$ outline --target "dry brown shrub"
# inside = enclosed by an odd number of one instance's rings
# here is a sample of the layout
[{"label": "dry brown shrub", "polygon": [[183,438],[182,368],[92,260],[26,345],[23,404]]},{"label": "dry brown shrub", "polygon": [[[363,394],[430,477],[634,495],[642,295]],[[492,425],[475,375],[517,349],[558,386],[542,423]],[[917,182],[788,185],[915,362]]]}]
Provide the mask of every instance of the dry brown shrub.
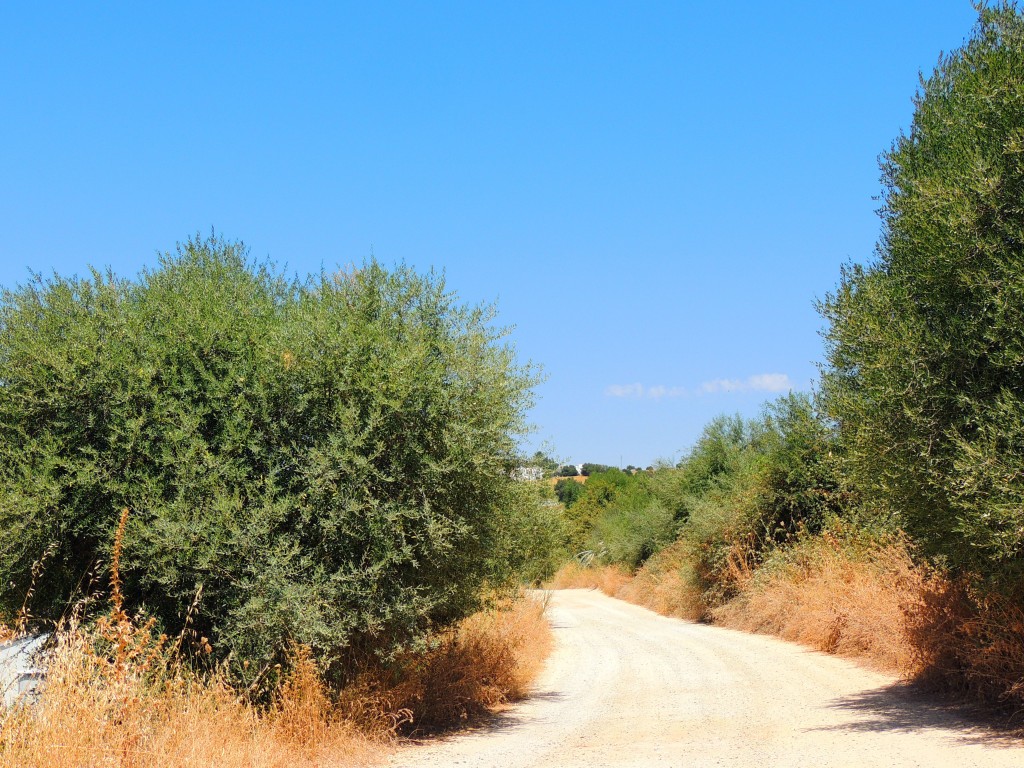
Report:
[{"label": "dry brown shrub", "polygon": [[827,534],[805,540],[775,556],[743,584],[737,597],[712,611],[715,622],[737,629],[775,635],[827,652],[861,659],[878,668],[911,675],[917,667],[916,655],[907,640],[904,619],[907,608],[915,603],[931,577],[926,569],[914,564],[906,543],[899,539],[884,543],[855,543]]},{"label": "dry brown shrub", "polygon": [[[230,768],[341,765],[366,765],[381,748],[332,707],[312,659],[307,649],[294,647],[288,673],[270,707],[258,708],[241,697],[220,674],[200,676],[191,672],[176,653],[181,640],[168,650],[166,637],[153,632],[154,621],[133,622],[123,610],[119,565],[126,515],[121,517],[111,563],[111,610],[87,630],[74,625],[57,632],[55,646],[47,653],[45,686],[34,701],[0,714],[0,767],[79,768],[86,766],[116,766],[123,768],[180,768],[216,765]],[[200,651],[210,648],[204,637],[199,639]]]},{"label": "dry brown shrub", "polygon": [[116,766],[120,768],[244,768],[261,768],[366,765],[379,759],[397,730],[423,732],[450,728],[527,694],[553,642],[543,600],[519,599],[470,617],[437,638],[428,652],[411,653],[388,668],[369,671],[334,698],[324,687],[315,661],[305,647],[293,648],[289,670],[269,707],[250,704],[219,675],[197,676],[181,666],[166,666],[161,637],[154,637],[149,626],[113,621],[103,635],[72,629],[60,633],[49,658],[46,685],[36,702],[0,714],[0,767],[9,768],[81,768],[85,766]]},{"label": "dry brown shrub", "polygon": [[[399,725],[406,721],[433,727],[452,725],[496,705],[525,695],[551,645],[551,631],[543,616],[543,600],[507,600],[496,609],[469,617],[453,630],[440,635],[427,653],[410,653],[386,676],[366,678],[332,698],[308,649],[294,646],[283,678],[270,704],[256,706],[228,684],[225,674],[196,674],[180,661],[180,641],[168,647],[167,637],[155,635],[152,621],[133,622],[122,609],[118,555],[128,512],[122,515],[111,563],[111,611],[88,630],[73,626],[58,632],[46,660],[47,673],[44,687],[34,700],[0,712],[0,768],[81,768],[101,765],[122,768],[260,768],[362,765],[378,760]],[[205,638],[199,638],[199,651],[210,651]]]},{"label": "dry brown shrub", "polygon": [[654,555],[633,575],[616,566],[585,566],[574,560],[563,566],[545,586],[551,589],[571,589],[575,588],[596,589],[610,596],[645,607],[663,615],[691,620],[701,620],[707,615],[692,565],[692,559],[685,543],[678,541]]},{"label": "dry brown shrub", "polygon": [[342,693],[341,706],[351,712],[361,711],[372,728],[375,718],[385,717],[387,727],[397,727],[404,733],[426,733],[446,730],[467,723],[508,702],[523,698],[536,678],[552,644],[551,629],[544,617],[545,601],[539,598],[504,601],[491,610],[478,613],[462,621],[453,629],[436,636],[427,651],[411,651],[388,665],[373,664]]},{"label": "dry brown shrub", "polygon": [[[380,748],[349,724],[331,718],[328,711],[309,704],[322,700],[304,673],[301,659],[279,702],[268,710],[260,710],[244,701],[219,677],[201,679],[180,668],[155,674],[130,665],[120,667],[96,651],[93,637],[81,630],[62,632],[49,658],[46,685],[36,702],[4,712],[0,726],[0,766],[27,768],[81,768],[85,766],[116,766],[120,768],[251,767],[317,766],[329,762],[340,765],[366,764]],[[136,647],[145,644],[133,637]]]},{"label": "dry brown shrub", "polygon": [[647,608],[663,615],[697,621],[706,618],[706,609],[692,564],[692,560],[686,542],[677,541],[650,558],[631,581],[621,586],[616,596],[620,598]]},{"label": "dry brown shrub", "polygon": [[916,655],[918,681],[928,686],[1021,713],[1024,709],[1024,595],[1009,596],[973,588],[966,579],[953,580],[937,575],[928,581],[916,602],[909,607],[907,615],[907,633]]},{"label": "dry brown shrub", "polygon": [[585,566],[573,560],[561,567],[545,585],[548,589],[597,589],[612,597],[617,596],[622,587],[630,581],[632,577],[624,570],[615,566],[601,566],[595,565]]}]

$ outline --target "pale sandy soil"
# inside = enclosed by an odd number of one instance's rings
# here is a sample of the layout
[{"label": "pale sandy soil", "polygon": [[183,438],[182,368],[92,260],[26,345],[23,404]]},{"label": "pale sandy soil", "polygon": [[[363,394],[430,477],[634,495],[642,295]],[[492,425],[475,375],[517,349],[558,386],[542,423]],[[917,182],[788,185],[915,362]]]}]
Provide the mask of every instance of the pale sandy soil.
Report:
[{"label": "pale sandy soil", "polygon": [[402,748],[392,756],[390,765],[402,768],[472,766],[495,768],[647,766],[735,766],[749,768],[819,766],[927,766],[931,768],[986,766],[1024,766],[1023,743],[983,726],[969,724],[948,707],[910,694],[892,678],[866,670],[851,663],[774,639],[670,619],[590,590],[565,590],[551,593],[549,613],[558,643],[533,697],[475,731],[441,741]]}]

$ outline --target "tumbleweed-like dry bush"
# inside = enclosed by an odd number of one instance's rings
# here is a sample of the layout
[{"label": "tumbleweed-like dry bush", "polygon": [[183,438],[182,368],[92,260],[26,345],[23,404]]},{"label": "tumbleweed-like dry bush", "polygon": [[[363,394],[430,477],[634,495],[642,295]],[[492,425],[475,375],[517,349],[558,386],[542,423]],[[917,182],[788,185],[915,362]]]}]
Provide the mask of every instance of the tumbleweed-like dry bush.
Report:
[{"label": "tumbleweed-like dry bush", "polygon": [[649,558],[637,572],[635,577],[620,587],[616,596],[664,615],[696,621],[706,618],[706,608],[694,569],[691,555],[686,542],[678,541]]},{"label": "tumbleweed-like dry bush", "polygon": [[[183,637],[172,643],[154,631],[155,620],[133,621],[123,609],[119,563],[128,510],[121,515],[110,566],[110,610],[91,627],[71,626],[59,630],[45,661],[46,682],[38,696],[0,712],[0,768],[83,768],[97,766],[124,768],[268,768],[364,765],[380,757],[399,730],[431,730],[453,727],[506,702],[525,696],[551,646],[551,630],[544,617],[545,601],[523,597],[506,598],[427,640],[427,650],[410,651],[393,663],[368,666],[353,685],[334,694],[326,688],[315,660],[307,647],[293,646],[286,669],[269,702],[256,704],[230,685],[224,671],[199,674],[187,667],[180,652]],[[198,652],[212,652],[206,638],[197,638]]]},{"label": "tumbleweed-like dry bush", "polygon": [[[148,628],[120,625],[106,638],[77,628],[61,632],[49,658],[45,688],[34,703],[26,703],[0,715],[0,765],[23,768],[79,768],[97,766],[183,768],[187,766],[261,767],[316,766],[331,760],[340,765],[364,765],[381,747],[371,736],[360,732],[331,706],[309,656],[297,655],[292,670],[272,704],[260,709],[246,702],[217,675],[201,678],[179,665],[168,666],[160,638],[153,637]],[[119,643],[99,653],[105,639]]]},{"label": "tumbleweed-like dry bush", "polygon": [[692,560],[684,542],[678,541],[653,555],[634,575],[614,565],[582,565],[574,560],[563,566],[545,585],[551,589],[596,589],[610,596],[640,605],[663,615],[698,621],[706,616],[706,612],[691,564]]},{"label": "tumbleweed-like dry bush", "polygon": [[977,589],[966,579],[954,580],[936,578],[928,582],[919,599],[908,612],[906,631],[917,658],[917,678],[922,684],[1019,713],[1024,712],[1024,596],[1000,594]]}]

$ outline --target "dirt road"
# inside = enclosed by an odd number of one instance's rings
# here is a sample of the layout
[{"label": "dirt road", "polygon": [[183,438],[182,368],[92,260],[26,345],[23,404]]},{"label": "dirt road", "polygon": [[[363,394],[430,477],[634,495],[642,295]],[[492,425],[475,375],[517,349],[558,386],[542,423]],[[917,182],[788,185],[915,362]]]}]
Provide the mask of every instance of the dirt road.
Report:
[{"label": "dirt road", "polygon": [[979,726],[972,727],[942,706],[907,694],[893,679],[837,659],[778,640],[669,619],[587,589],[552,592],[548,613],[555,629],[557,646],[533,698],[471,733],[397,752],[390,763],[401,768],[472,766],[491,768],[701,766],[744,766],[750,768],[820,766],[915,766],[968,768],[972,766],[1024,766],[1024,745]]}]

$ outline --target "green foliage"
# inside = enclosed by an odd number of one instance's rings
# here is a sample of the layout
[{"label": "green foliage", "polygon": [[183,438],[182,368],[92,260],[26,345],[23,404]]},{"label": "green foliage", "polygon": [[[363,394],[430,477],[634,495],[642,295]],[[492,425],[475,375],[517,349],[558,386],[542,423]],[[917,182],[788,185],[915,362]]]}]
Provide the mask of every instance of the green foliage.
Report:
[{"label": "green foliage", "polygon": [[506,557],[505,570],[514,575],[518,582],[538,585],[553,575],[570,555],[565,549],[565,523],[560,505],[552,498],[551,489],[545,483],[517,483],[513,489],[513,498],[508,506],[510,513],[510,523],[502,526],[504,539],[496,549],[495,557]]},{"label": "green foliage", "polygon": [[836,461],[833,457],[834,432],[818,414],[809,395],[791,393],[766,406],[761,419],[747,421],[739,417],[719,417],[709,423],[691,453],[675,468],[662,468],[648,477],[651,493],[676,520],[681,538],[710,604],[730,596],[735,579],[757,565],[774,548],[791,542],[801,535],[820,531],[826,519],[842,513],[845,498],[838,488]]},{"label": "green foliage", "polygon": [[846,268],[837,291],[820,305],[827,322],[828,367],[824,371],[824,401],[829,414],[838,421],[848,474],[868,506],[896,519],[932,553],[946,556],[952,564],[974,571],[992,572],[1011,582],[1024,575],[1024,482],[1024,254],[1024,21],[1012,3],[982,9],[972,37],[963,48],[943,57],[917,93],[913,125],[883,157],[883,231],[875,264]]},{"label": "green foliage", "polygon": [[591,463],[583,463],[580,474],[587,476],[608,472],[608,471],[616,468],[606,465]]},{"label": "green foliage", "polygon": [[560,477],[574,477],[579,475],[580,473],[574,465],[563,465],[555,472],[555,476]]},{"label": "green foliage", "polygon": [[560,466],[558,461],[553,458],[543,451],[538,450],[524,463],[528,466],[536,467],[541,469],[544,477],[549,477],[554,476]]},{"label": "green foliage", "polygon": [[840,490],[839,464],[835,449],[835,433],[817,410],[810,396],[793,392],[766,405],[759,439],[761,451],[765,457],[761,487],[757,500],[758,516],[762,538],[782,543],[798,534],[819,532],[828,518],[844,514],[849,504],[848,495]]},{"label": "green foliage", "polygon": [[766,551],[803,533],[819,531],[826,517],[841,513],[843,497],[839,490],[833,451],[834,433],[818,414],[809,396],[793,393],[766,406],[763,418],[748,421],[738,416],[721,416],[709,422],[690,454],[675,467],[663,467],[651,473],[630,474],[614,469],[590,476],[583,494],[566,513],[575,544],[601,553],[604,561],[635,567],[681,535],[709,589],[726,579],[729,567],[753,567]]},{"label": "green foliage", "polygon": [[740,415],[715,417],[704,429],[700,437],[688,455],[677,464],[676,471],[670,471],[664,468],[654,473],[652,487],[656,496],[672,511],[676,520],[682,523],[689,518],[693,502],[712,487],[719,476],[731,472],[739,458],[753,443],[755,439],[753,423],[747,423]]},{"label": "green foliage", "polygon": [[570,553],[589,550],[599,553],[602,561],[635,568],[652,554],[672,541],[675,535],[675,526],[672,513],[652,496],[647,474],[634,475],[613,468],[589,476],[585,485],[568,479],[559,482],[554,489],[566,507],[565,520],[567,547]]},{"label": "green foliage", "polygon": [[17,611],[28,589],[32,562],[48,552],[32,606],[37,617],[55,620],[103,569],[120,508],[131,509],[124,564],[126,600],[158,617],[168,631],[180,630],[189,614],[192,628],[213,640],[220,654],[265,663],[277,657],[290,640],[309,644],[328,665],[355,644],[386,648],[411,638],[429,624],[454,620],[477,606],[482,586],[503,584],[545,545],[543,506],[510,476],[534,378],[502,343],[492,308],[459,306],[438,277],[369,263],[350,273],[290,281],[248,260],[240,245],[197,238],[131,282],[94,271],[88,278],[37,278],[0,299],[0,613]]},{"label": "green foliage", "polygon": [[567,545],[570,551],[577,552],[589,548],[590,533],[597,519],[603,515],[608,507],[612,504],[622,488],[630,482],[630,476],[616,469],[589,476],[584,486],[584,493],[566,511],[566,525]]},{"label": "green foliage", "polygon": [[602,559],[608,563],[619,564],[635,569],[655,553],[675,540],[676,528],[672,513],[644,489],[634,487],[628,492],[620,494],[615,500],[594,523],[591,535],[590,549],[602,553]]},{"label": "green foliage", "polygon": [[566,478],[557,481],[554,487],[554,493],[558,500],[567,507],[571,507],[577,500],[583,496],[585,492],[585,485],[572,479]]}]

